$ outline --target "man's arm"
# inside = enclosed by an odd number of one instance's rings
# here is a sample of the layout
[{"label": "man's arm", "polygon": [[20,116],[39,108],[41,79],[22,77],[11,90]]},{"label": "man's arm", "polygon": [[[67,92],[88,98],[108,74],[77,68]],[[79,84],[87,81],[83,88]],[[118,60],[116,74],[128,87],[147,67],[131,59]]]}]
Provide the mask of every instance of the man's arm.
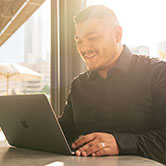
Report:
[{"label": "man's arm", "polygon": [[124,133],[122,134],[118,134],[98,133],[92,133],[81,137],[74,143],[72,147],[75,148],[80,148],[76,151],[76,155],[81,156],[79,155],[86,156],[90,155],[94,156],[113,155],[119,155],[117,154],[124,155],[137,155],[152,159],[163,163],[166,163],[166,129],[164,126],[162,129],[154,130],[147,133],[141,134],[128,134]]},{"label": "man's arm", "polygon": [[59,122],[63,130],[68,141],[70,145],[78,138],[79,134],[78,130],[77,129],[73,120],[73,113],[72,106],[70,98],[70,93],[69,95],[65,105],[64,111],[62,115],[59,119]]},{"label": "man's arm", "polygon": [[158,130],[154,130],[144,134],[114,134],[114,136],[116,140],[119,147],[119,154],[126,155],[126,154],[137,155],[152,159],[161,162],[166,163],[166,129],[164,126],[162,129]]},{"label": "man's arm", "polygon": [[162,62],[163,63],[160,63],[153,69],[150,81],[151,92],[152,96],[153,108],[153,114],[155,119],[156,127],[155,129],[148,132],[149,133],[135,134],[114,134],[120,148],[120,154],[132,154],[134,153],[138,155],[153,159],[161,162],[165,162],[166,164],[166,64]]}]

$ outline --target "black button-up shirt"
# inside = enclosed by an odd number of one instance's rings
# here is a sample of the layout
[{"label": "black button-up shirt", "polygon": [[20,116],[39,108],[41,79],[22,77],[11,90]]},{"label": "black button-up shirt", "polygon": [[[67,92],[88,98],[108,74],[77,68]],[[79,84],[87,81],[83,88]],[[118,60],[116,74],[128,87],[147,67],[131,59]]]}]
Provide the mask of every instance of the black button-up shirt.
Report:
[{"label": "black button-up shirt", "polygon": [[80,75],[73,80],[71,89],[66,103],[64,112],[60,120],[63,129],[68,139],[73,141],[80,135],[95,132],[105,132],[114,135],[120,150],[120,154],[129,154],[138,155],[153,159],[162,162],[166,162],[166,63],[153,58],[151,58],[144,56],[133,55],[125,45],[124,48],[115,66],[109,71],[106,79],[102,79],[97,73],[96,71],[88,71]]}]

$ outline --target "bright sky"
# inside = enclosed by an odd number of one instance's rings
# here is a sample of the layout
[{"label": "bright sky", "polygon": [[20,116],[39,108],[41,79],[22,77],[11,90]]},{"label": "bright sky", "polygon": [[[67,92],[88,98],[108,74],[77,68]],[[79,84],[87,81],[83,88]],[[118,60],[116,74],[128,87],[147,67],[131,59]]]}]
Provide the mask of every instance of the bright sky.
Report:
[{"label": "bright sky", "polygon": [[87,0],[87,5],[103,4],[111,8],[115,13],[116,14],[123,29],[123,43],[127,44],[131,46],[144,45],[150,46],[150,52],[154,54],[156,53],[157,42],[166,41],[166,23],[165,19],[166,13],[166,0]]}]

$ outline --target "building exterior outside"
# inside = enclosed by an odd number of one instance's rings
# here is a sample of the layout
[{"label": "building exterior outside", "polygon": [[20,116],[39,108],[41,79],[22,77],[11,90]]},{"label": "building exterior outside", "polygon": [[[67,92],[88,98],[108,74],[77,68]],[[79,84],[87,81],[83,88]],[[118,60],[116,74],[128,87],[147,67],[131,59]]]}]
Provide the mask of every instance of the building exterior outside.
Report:
[{"label": "building exterior outside", "polygon": [[134,54],[143,55],[149,56],[150,54],[150,50],[148,46],[141,45],[139,46],[129,48],[131,49],[131,50]]},{"label": "building exterior outside", "polygon": [[159,58],[163,59],[161,60],[166,60],[166,41],[161,41],[163,42],[159,42],[157,48],[157,50]]}]

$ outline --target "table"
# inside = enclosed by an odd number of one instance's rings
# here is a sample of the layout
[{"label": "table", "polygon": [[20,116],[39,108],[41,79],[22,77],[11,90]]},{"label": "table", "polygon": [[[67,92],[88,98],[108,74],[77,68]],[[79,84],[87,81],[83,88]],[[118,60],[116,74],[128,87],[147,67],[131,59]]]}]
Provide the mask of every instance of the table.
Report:
[{"label": "table", "polygon": [[69,156],[52,153],[34,150],[25,149],[13,147],[9,146],[7,142],[3,141],[0,141],[0,166],[163,166],[163,165],[157,162],[142,157],[134,156],[115,156],[95,157],[85,157]]}]

